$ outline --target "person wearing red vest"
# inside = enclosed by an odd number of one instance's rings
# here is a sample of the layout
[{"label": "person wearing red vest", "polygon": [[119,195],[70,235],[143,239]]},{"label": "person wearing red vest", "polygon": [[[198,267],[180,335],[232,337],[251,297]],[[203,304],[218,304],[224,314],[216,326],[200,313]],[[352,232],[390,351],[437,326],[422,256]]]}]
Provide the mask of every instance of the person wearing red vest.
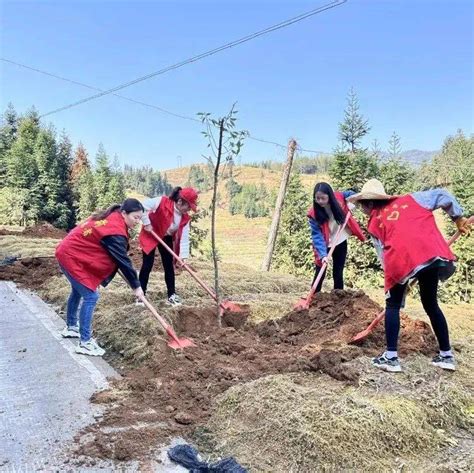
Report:
[{"label": "person wearing red vest", "polygon": [[[128,231],[139,223],[143,214],[143,205],[136,199],[127,199],[120,205],[113,205],[105,211],[94,214],[76,227],[58,244],[55,254],[63,272],[71,284],[72,290],[67,303],[67,326],[62,333],[63,338],[80,338],[79,344],[76,348],[77,353],[95,356],[102,356],[105,352],[92,337],[92,325],[93,313],[99,297],[98,285],[106,286],[113,278],[119,269],[127,280],[134,293],[138,297],[143,294],[137,274],[127,254],[129,239]],[[78,322],[78,308],[82,298],[82,302],[79,314],[79,325]]]},{"label": "person wearing red vest", "polygon": [[418,281],[422,305],[429,318],[439,345],[440,353],[433,358],[432,363],[440,368],[455,371],[455,360],[450,346],[448,326],[445,317],[438,304],[437,295],[439,281],[447,279],[453,274],[455,257],[438,228],[433,215],[435,209],[442,208],[456,224],[460,232],[464,234],[469,233],[469,222],[462,216],[463,211],[454,197],[445,189],[436,189],[397,196],[387,195],[381,182],[372,178],[363,187],[360,193],[351,196],[348,200],[358,203],[365,214],[369,216],[368,227],[384,270],[386,298],[385,323],[387,350],[380,356],[372,360],[374,365],[386,371],[395,372],[401,371],[397,350],[400,325],[400,309],[403,305],[405,292],[409,280],[415,277]]},{"label": "person wearing red vest", "polygon": [[[333,242],[340,225],[342,225],[349,210],[346,200],[354,191],[334,192],[331,186],[325,182],[316,183],[313,193],[313,205],[308,211],[307,216],[309,220],[316,269],[313,284],[321,270],[323,263],[327,261],[327,256],[331,247],[336,244],[332,257],[333,261],[333,271],[334,289],[344,289],[343,274],[347,252],[347,239],[352,235],[365,242],[365,237],[357,222],[351,215],[345,228],[340,235],[337,242]],[[323,275],[315,292],[320,292],[325,275]]]},{"label": "person wearing red vest", "polygon": [[149,199],[143,202],[145,212],[142,218],[143,225],[138,238],[143,255],[143,261],[139,276],[142,289],[146,294],[150,273],[153,267],[156,247],[158,247],[163,265],[165,281],[167,288],[168,304],[178,307],[182,302],[181,298],[176,294],[175,283],[175,277],[174,258],[152,235],[149,231],[153,230],[164,242],[168,246],[185,261],[189,256],[189,226],[190,218],[188,214],[190,210],[197,211],[198,194],[196,189],[176,187],[169,196],[165,196]]}]

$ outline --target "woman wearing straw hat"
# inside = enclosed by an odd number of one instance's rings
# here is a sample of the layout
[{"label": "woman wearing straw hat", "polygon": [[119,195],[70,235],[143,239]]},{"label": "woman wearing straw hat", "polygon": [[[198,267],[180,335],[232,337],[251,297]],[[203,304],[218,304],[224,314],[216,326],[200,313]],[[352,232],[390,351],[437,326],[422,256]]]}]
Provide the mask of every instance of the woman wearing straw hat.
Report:
[{"label": "woman wearing straw hat", "polygon": [[[335,192],[327,182],[320,182],[315,185],[313,193],[313,204],[307,214],[311,232],[311,236],[316,268],[313,285],[324,263],[327,263],[328,254],[331,247],[336,244],[332,257],[333,261],[333,271],[334,289],[344,289],[343,273],[347,254],[347,240],[352,234],[362,241],[366,240],[356,220],[350,215],[347,225],[340,234],[337,242],[334,241],[339,228],[343,224],[349,208],[345,200],[354,193],[353,191]],[[324,273],[315,291],[320,292],[325,275]]]},{"label": "woman wearing straw hat", "polygon": [[455,371],[455,360],[450,346],[448,326],[445,317],[437,302],[438,282],[446,279],[453,274],[455,258],[438,228],[433,215],[435,209],[441,208],[452,218],[461,234],[469,233],[469,224],[466,218],[462,216],[463,210],[453,196],[445,189],[436,189],[398,196],[387,195],[381,182],[371,178],[363,187],[360,193],[351,196],[349,200],[360,205],[364,213],[369,216],[368,230],[372,237],[384,270],[386,298],[385,325],[387,349],[381,356],[373,359],[373,364],[386,371],[395,372],[401,371],[397,350],[400,322],[399,312],[403,304],[405,292],[409,279],[414,278],[418,280],[422,305],[429,318],[439,345],[440,353],[432,359],[434,365],[447,370]]},{"label": "woman wearing straw hat", "polygon": [[168,303],[173,306],[181,306],[182,300],[175,292],[175,271],[173,257],[149,232],[154,231],[164,242],[170,248],[184,259],[189,258],[189,224],[190,218],[188,214],[190,210],[197,211],[198,193],[194,188],[175,187],[169,197],[162,196],[146,200],[143,204],[145,210],[142,220],[143,226],[139,236],[139,241],[143,254],[143,261],[139,276],[142,289],[146,292],[150,273],[153,266],[156,248],[158,246],[164,270],[165,281],[167,288]]}]

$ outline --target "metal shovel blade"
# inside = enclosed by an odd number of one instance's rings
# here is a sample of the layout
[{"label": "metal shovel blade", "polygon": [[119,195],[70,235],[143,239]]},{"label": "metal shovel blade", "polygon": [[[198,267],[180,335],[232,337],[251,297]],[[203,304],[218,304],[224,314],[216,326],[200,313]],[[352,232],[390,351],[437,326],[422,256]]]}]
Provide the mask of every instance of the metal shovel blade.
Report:
[{"label": "metal shovel blade", "polygon": [[381,312],[380,312],[376,317],[370,324],[366,329],[360,332],[351,338],[348,343],[351,344],[356,344],[363,341],[366,337],[372,333],[374,329],[380,322],[383,318],[385,314],[385,310]]},{"label": "metal shovel blade", "polygon": [[293,309],[296,311],[301,311],[308,310],[310,305],[306,297],[301,297],[299,301],[294,305]]},{"label": "metal shovel blade", "polygon": [[169,340],[168,345],[169,346],[174,349],[182,349],[190,347],[196,346],[190,339],[184,338],[179,338],[171,327],[167,327],[166,331],[171,340]]},{"label": "metal shovel blade", "polygon": [[237,303],[226,300],[221,302],[221,306],[223,310],[233,312],[242,312],[245,310]]}]

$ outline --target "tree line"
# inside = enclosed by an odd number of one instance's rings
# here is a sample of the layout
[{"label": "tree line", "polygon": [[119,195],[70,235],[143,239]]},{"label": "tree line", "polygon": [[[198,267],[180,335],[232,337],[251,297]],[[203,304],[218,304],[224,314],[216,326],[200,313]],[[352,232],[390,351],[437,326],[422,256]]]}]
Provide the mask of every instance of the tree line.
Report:
[{"label": "tree line", "polygon": [[123,201],[126,195],[126,189],[131,189],[148,197],[170,192],[171,186],[165,177],[148,166],[139,167],[125,166],[123,171],[117,156],[110,157],[101,143],[92,162],[86,149],[80,142],[74,150],[68,135],[63,131],[59,135],[52,126],[46,126],[41,123],[37,112],[34,108],[21,117],[10,104],[3,115],[0,130],[0,224],[6,224],[27,226],[42,221],[48,222],[59,228],[69,229],[96,210]]}]

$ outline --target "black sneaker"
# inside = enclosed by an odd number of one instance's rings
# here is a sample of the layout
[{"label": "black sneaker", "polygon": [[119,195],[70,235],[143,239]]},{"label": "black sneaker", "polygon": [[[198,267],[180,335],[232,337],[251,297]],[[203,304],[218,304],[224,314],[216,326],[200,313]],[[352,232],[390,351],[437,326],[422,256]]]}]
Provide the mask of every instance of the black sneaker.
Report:
[{"label": "black sneaker", "polygon": [[390,358],[386,358],[385,353],[377,357],[372,359],[372,364],[377,367],[385,371],[392,372],[402,372],[401,366],[399,362],[398,357]]},{"label": "black sneaker", "polygon": [[439,354],[432,359],[432,364],[445,370],[454,371],[456,370],[456,366],[454,357],[452,356],[443,356]]}]

